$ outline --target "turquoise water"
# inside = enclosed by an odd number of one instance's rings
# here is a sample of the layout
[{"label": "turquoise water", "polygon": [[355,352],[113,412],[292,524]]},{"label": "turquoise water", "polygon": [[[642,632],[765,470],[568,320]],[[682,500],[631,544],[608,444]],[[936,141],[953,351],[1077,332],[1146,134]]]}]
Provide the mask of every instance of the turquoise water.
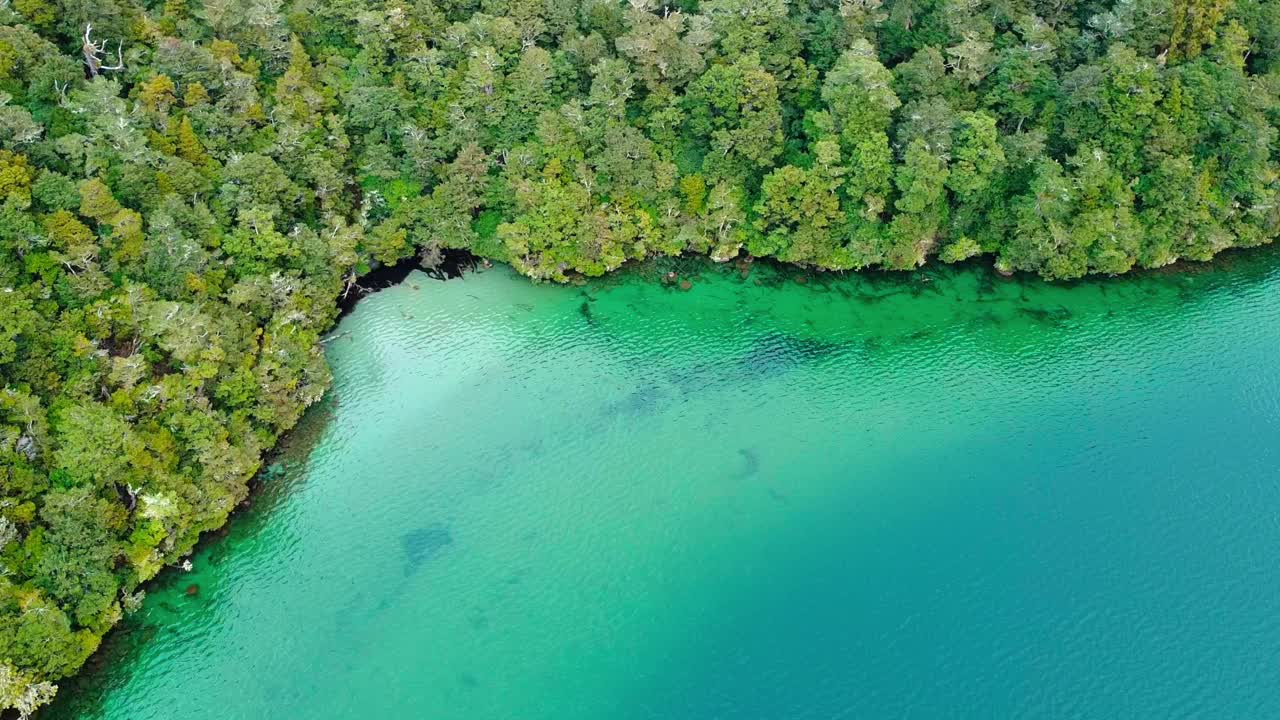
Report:
[{"label": "turquoise water", "polygon": [[193,573],[170,573],[49,714],[56,718],[432,718],[465,720],[923,718],[1280,718],[1280,255],[1267,250],[1187,272],[1056,286],[969,269],[797,280],[794,271],[689,268],[693,290],[664,287],[654,266],[577,288],[533,285],[500,268],[441,284],[419,276],[360,303],[326,346],[336,385],[291,438],[251,509],[196,555]]}]

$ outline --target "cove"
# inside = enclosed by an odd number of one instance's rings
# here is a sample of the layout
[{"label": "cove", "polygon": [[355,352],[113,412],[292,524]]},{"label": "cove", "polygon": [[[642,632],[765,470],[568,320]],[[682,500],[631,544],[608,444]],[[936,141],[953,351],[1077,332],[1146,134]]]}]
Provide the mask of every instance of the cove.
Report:
[{"label": "cove", "polygon": [[796,280],[796,271],[756,266],[745,279],[732,268],[679,266],[691,291],[659,282],[669,265],[646,266],[576,288],[532,284],[502,267],[436,283],[419,274],[358,304],[326,344],[335,386],[289,438],[250,509],[195,556],[193,573],[168,572],[46,718],[266,718],[616,719],[1280,717],[1280,562],[1280,255],[1270,249],[1179,272],[1056,285],[968,268]]}]

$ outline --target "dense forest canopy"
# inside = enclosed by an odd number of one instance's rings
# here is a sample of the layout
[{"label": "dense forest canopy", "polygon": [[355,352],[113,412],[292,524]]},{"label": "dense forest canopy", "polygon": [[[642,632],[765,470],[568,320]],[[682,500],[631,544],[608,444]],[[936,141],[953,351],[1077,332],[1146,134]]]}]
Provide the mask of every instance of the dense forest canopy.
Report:
[{"label": "dense forest canopy", "polygon": [[697,253],[722,261],[747,253],[826,269],[907,268],[989,254],[998,268],[1064,279],[1209,258],[1227,247],[1265,244],[1280,234],[1280,0],[676,0],[224,0],[0,0],[0,705],[25,716],[54,694],[54,682],[77,671],[108,629],[142,600],[141,584],[189,552],[200,533],[223,524],[268,450],[329,381],[318,340],[335,319],[335,301],[367,269],[417,254],[429,262],[451,247],[498,259],[539,280],[597,275],[652,254]]}]

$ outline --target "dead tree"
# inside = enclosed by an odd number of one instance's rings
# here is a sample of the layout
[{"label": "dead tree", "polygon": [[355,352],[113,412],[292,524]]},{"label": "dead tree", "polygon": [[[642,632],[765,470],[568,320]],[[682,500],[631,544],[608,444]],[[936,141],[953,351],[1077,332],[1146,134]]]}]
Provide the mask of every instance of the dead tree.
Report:
[{"label": "dead tree", "polygon": [[106,51],[107,41],[92,41],[91,36],[92,24],[86,24],[83,39],[82,50],[85,64],[88,69],[90,78],[95,78],[102,72],[124,70],[124,65],[122,55],[122,42],[118,42],[117,53],[117,61],[115,65],[103,65],[104,55]]}]

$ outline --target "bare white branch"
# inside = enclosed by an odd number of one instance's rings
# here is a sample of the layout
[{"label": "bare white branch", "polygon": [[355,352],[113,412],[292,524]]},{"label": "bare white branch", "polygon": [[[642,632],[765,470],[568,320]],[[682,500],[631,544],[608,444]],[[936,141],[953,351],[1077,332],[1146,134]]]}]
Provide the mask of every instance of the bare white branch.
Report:
[{"label": "bare white branch", "polygon": [[122,41],[117,44],[117,62],[113,65],[107,65],[103,64],[108,41],[95,41],[91,39],[92,24],[87,22],[83,36],[82,51],[84,61],[89,70],[91,78],[96,77],[102,72],[123,70],[124,66],[122,54]]}]

